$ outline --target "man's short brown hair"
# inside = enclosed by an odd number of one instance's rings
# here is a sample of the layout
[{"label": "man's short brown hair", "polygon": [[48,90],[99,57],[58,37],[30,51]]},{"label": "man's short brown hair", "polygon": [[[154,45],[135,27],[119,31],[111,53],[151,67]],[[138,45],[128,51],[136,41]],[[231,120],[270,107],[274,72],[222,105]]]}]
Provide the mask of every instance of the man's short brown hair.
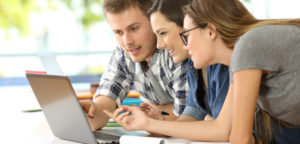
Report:
[{"label": "man's short brown hair", "polygon": [[142,10],[145,15],[147,15],[147,11],[149,10],[153,3],[153,0],[104,0],[103,5],[103,11],[105,15],[108,13],[114,13],[114,14],[122,12],[132,7],[138,6],[136,7],[138,7]]}]

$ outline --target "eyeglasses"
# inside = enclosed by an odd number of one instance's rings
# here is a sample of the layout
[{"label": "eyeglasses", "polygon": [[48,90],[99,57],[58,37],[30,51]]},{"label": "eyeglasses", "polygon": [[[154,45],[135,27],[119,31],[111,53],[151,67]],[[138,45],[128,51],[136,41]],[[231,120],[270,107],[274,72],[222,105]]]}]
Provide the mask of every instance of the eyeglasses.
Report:
[{"label": "eyeglasses", "polygon": [[198,28],[203,28],[207,26],[207,23],[203,23],[194,28],[189,29],[179,33],[179,34],[184,45],[187,46],[188,42],[188,37],[184,34],[190,31],[194,30]]}]

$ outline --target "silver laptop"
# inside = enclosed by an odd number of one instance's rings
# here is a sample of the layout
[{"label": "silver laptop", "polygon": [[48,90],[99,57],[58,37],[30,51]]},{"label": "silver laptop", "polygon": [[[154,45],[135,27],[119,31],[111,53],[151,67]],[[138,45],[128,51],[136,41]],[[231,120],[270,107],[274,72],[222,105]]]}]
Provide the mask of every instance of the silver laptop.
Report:
[{"label": "silver laptop", "polygon": [[122,134],[116,134],[101,132],[102,131],[93,132],[90,127],[87,120],[83,110],[77,98],[74,90],[67,76],[50,75],[26,73],[26,76],[37,99],[41,107],[49,125],[54,135],[59,138],[78,142],[91,144],[104,143],[119,143],[120,135]]}]

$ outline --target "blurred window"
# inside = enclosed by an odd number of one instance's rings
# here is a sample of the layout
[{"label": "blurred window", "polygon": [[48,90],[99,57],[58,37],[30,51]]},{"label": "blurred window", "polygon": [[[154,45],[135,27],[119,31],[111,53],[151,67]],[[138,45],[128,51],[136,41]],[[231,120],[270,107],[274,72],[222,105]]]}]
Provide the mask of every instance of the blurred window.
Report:
[{"label": "blurred window", "polygon": [[[98,81],[101,75],[105,70],[112,52],[116,44],[113,34],[104,19],[101,8],[101,1],[97,0],[78,0],[74,1],[64,0],[27,0],[29,1],[19,0],[14,1],[8,0],[1,0],[0,5],[0,86],[22,84],[26,84],[25,74],[25,70],[38,70],[42,71],[47,70],[41,58],[47,56],[51,56],[54,63],[58,64],[64,74],[71,77],[73,82],[85,82]],[[300,18],[300,9],[298,8],[300,1],[294,0],[241,0],[257,19],[296,18]]]}]

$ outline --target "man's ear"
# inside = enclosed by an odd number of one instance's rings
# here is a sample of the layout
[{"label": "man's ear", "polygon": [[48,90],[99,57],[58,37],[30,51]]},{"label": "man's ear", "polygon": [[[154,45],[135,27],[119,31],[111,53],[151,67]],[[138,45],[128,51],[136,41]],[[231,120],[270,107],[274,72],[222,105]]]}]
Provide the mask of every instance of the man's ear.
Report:
[{"label": "man's ear", "polygon": [[217,38],[217,27],[214,25],[210,23],[208,23],[207,28],[207,33],[209,37],[209,39],[214,40]]}]

